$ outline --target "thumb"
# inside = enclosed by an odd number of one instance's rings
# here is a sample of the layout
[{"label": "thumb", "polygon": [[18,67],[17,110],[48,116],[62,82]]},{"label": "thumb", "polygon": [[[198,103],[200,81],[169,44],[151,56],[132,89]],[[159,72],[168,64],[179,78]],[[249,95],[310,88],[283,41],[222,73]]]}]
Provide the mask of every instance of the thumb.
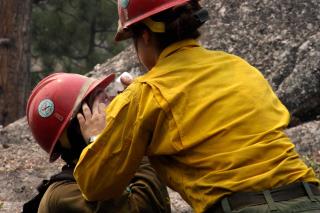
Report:
[{"label": "thumb", "polygon": [[125,85],[125,86],[129,86],[133,81],[133,77],[128,73],[123,73],[120,77],[121,83]]}]

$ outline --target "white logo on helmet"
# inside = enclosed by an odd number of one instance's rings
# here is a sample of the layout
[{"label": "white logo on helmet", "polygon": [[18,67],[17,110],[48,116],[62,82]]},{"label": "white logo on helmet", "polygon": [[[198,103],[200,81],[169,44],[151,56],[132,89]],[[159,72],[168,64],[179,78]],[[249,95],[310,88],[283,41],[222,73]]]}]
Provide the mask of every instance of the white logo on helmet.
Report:
[{"label": "white logo on helmet", "polygon": [[121,7],[125,9],[126,8],[128,7],[129,1],[130,0],[121,0]]},{"label": "white logo on helmet", "polygon": [[41,117],[46,118],[52,115],[54,111],[54,104],[52,100],[48,99],[45,99],[41,101],[38,107],[38,112]]}]

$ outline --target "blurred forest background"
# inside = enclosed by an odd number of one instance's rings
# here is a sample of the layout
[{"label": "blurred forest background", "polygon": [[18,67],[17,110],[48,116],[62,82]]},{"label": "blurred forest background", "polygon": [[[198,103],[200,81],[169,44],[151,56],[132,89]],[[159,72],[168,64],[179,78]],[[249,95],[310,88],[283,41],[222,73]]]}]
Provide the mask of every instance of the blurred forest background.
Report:
[{"label": "blurred forest background", "polygon": [[25,115],[25,106],[27,98],[31,90],[38,81],[52,72],[60,71],[84,74],[93,69],[95,65],[103,62],[123,50],[125,43],[115,43],[113,39],[117,28],[117,0],[27,0],[23,1],[13,0],[0,0],[0,111],[0,125],[4,126]]}]

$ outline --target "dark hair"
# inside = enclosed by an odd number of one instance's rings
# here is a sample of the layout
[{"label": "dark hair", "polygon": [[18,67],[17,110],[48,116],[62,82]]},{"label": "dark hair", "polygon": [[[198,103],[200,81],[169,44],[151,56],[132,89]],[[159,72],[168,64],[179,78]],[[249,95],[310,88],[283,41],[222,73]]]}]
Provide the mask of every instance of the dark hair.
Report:
[{"label": "dark hair", "polygon": [[75,163],[73,162],[79,158],[82,151],[86,146],[86,142],[85,142],[81,133],[80,126],[77,118],[73,118],[75,119],[72,119],[67,129],[67,135],[71,148],[69,149],[61,147],[60,143],[58,143],[60,147],[61,158],[66,162],[69,164]]},{"label": "dark hair", "polygon": [[196,14],[200,11],[205,12],[208,18],[207,10],[201,8],[198,1],[192,1],[187,4],[180,6],[171,8],[162,12],[157,14],[150,17],[153,21],[162,22],[165,24],[165,33],[157,33],[151,32],[148,27],[141,22],[136,24],[131,27],[134,39],[140,36],[143,31],[146,30],[150,31],[154,36],[159,50],[162,50],[169,45],[175,42],[180,41],[186,39],[196,39],[201,35],[198,29],[206,21],[199,20]]}]

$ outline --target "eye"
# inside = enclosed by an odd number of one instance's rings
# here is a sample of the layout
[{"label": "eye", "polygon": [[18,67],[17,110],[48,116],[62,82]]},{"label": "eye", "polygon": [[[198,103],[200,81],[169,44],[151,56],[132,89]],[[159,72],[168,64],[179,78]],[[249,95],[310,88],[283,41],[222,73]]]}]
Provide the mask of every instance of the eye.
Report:
[{"label": "eye", "polygon": [[106,91],[100,91],[96,96],[95,100],[96,99],[98,99],[99,102],[105,102],[105,99],[109,98],[108,97],[106,93],[104,92]]}]

